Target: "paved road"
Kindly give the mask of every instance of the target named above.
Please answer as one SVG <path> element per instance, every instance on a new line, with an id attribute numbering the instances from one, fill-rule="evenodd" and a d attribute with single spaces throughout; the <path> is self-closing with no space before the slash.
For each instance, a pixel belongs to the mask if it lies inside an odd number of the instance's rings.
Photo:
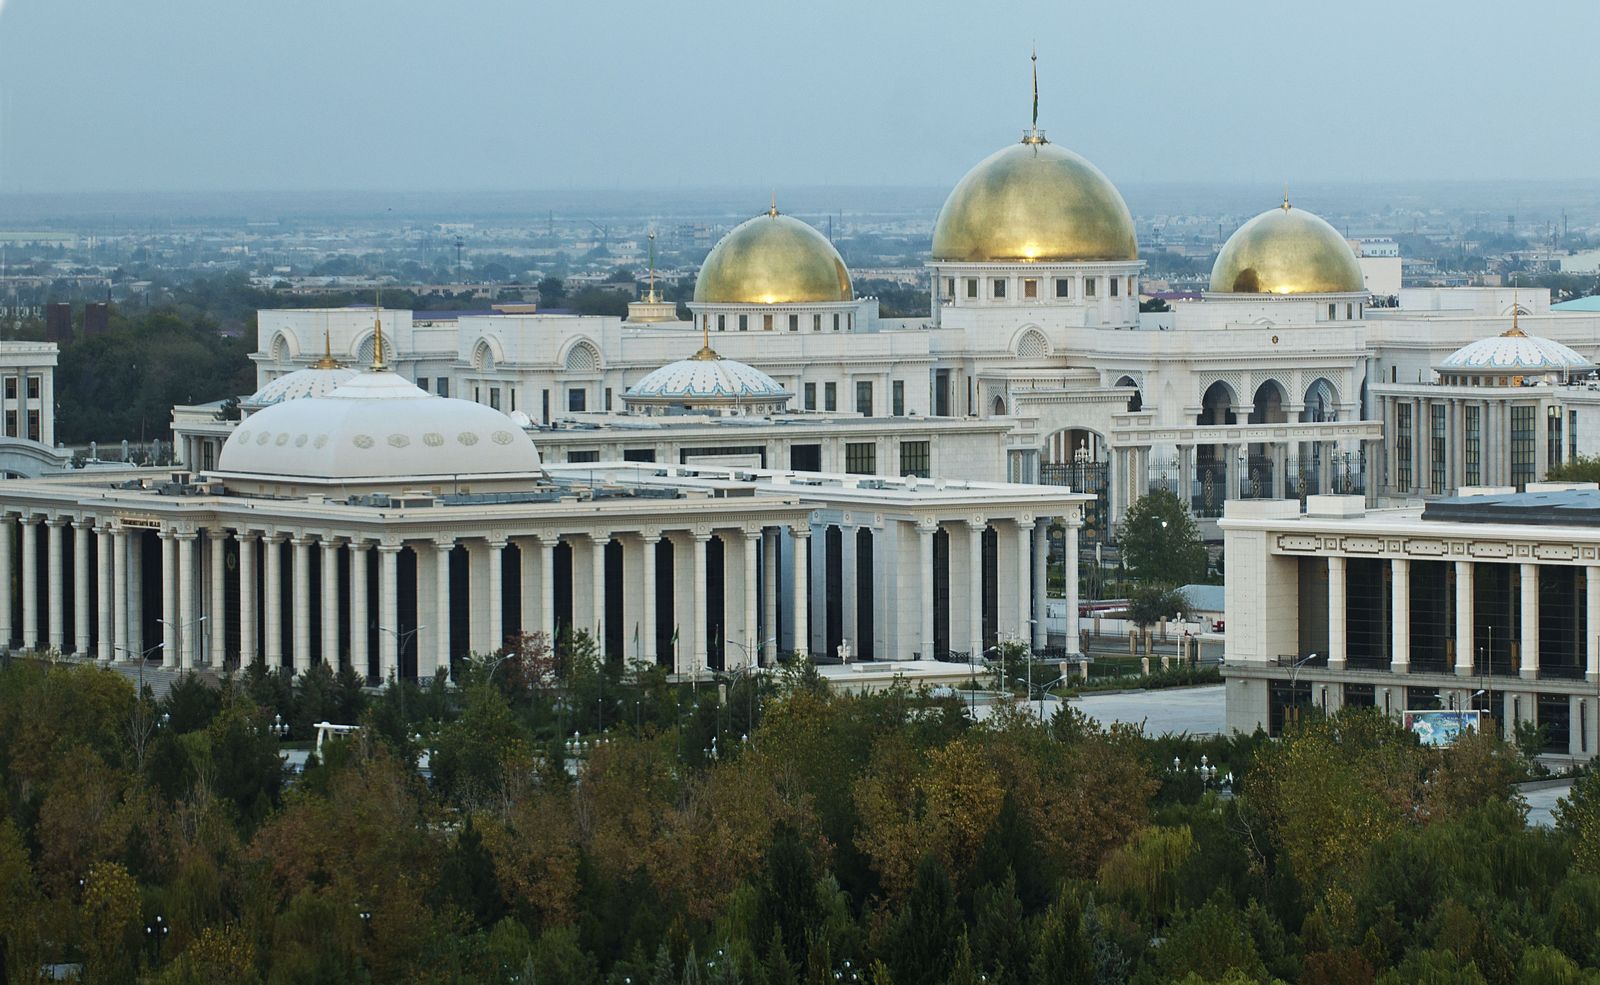
<path id="1" fill-rule="evenodd" d="M 1529 826 L 1546 827 L 1554 827 L 1553 810 L 1558 800 L 1568 795 L 1571 790 L 1571 783 L 1525 791 L 1524 796 L 1529 806 L 1528 821 Z"/>
<path id="2" fill-rule="evenodd" d="M 1120 722 L 1140 725 L 1147 736 L 1157 736 L 1168 733 L 1187 733 L 1193 735 L 1217 734 L 1224 732 L 1224 685 L 1208 685 L 1189 688 L 1173 688 L 1150 691 L 1085 695 L 1071 701 L 1072 705 L 1104 725 Z"/>

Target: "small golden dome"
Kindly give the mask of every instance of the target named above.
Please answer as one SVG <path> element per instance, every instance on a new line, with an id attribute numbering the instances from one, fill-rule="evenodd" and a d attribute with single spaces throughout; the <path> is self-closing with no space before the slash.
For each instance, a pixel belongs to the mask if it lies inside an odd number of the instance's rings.
<path id="1" fill-rule="evenodd" d="M 1253 293 L 1283 295 L 1358 292 L 1365 291 L 1364 279 L 1355 253 L 1341 234 L 1331 224 L 1311 212 L 1291 207 L 1286 200 L 1284 204 L 1254 217 L 1233 233 L 1222 247 L 1212 271 L 1209 290 L 1220 293 Z"/>
<path id="2" fill-rule="evenodd" d="M 743 223 L 724 236 L 706 257 L 697 277 L 694 300 L 701 303 L 748 303 L 767 304 L 790 303 L 845 302 L 854 300 L 850 274 L 837 250 L 820 232 L 804 222 L 778 212 L 775 206 L 767 212 Z"/>
<path id="3" fill-rule="evenodd" d="M 964 262 L 1137 260 L 1138 253 L 1133 223 L 1128 208 L 1114 185 L 1091 163 L 1071 151 L 1045 141 L 1042 135 L 1030 133 L 1023 141 L 1000 150 L 971 169 L 948 196 L 935 225 L 932 254 L 935 260 Z"/>

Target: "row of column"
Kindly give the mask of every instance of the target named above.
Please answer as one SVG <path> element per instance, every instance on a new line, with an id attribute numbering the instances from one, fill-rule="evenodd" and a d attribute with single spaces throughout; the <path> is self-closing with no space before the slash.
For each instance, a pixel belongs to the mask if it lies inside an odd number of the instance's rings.
<path id="1" fill-rule="evenodd" d="M 1454 672 L 1459 676 L 1481 675 L 1487 669 L 1475 666 L 1474 599 L 1476 561 L 1458 560 L 1454 562 L 1455 657 Z M 1520 676 L 1536 680 L 1540 670 L 1539 633 L 1539 564 L 1522 562 L 1519 566 L 1520 650 Z M 1391 561 L 1391 672 L 1408 673 L 1410 668 L 1410 610 L 1411 598 L 1410 559 L 1394 557 Z M 1346 622 L 1348 591 L 1346 557 L 1334 554 L 1328 558 L 1329 649 L 1327 666 L 1334 671 L 1348 666 Z M 1584 633 L 1586 678 L 1591 681 L 1600 681 L 1600 566 L 1587 565 L 1583 567 L 1587 625 Z"/>

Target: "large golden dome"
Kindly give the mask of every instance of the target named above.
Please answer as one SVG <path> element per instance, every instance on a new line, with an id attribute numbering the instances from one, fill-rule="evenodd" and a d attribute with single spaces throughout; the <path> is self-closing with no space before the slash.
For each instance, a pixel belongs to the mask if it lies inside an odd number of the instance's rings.
<path id="1" fill-rule="evenodd" d="M 973 167 L 952 191 L 939 214 L 933 236 L 932 258 L 949 262 L 1137 260 L 1137 244 L 1130 212 L 1115 186 L 1092 164 L 1072 151 L 1044 141 L 1041 136 L 1004 148 Z"/>
<path id="2" fill-rule="evenodd" d="M 804 222 L 778 212 L 775 206 L 766 213 L 746 221 L 724 236 L 711 251 L 699 271 L 693 300 L 704 303 L 789 303 L 844 302 L 854 300 L 850 275 L 840 255 L 826 237 Z"/>
<path id="3" fill-rule="evenodd" d="M 1364 279 L 1354 252 L 1342 235 L 1331 225 L 1311 212 L 1291 207 L 1286 200 L 1283 205 L 1256 216 L 1234 232 L 1222 247 L 1211 274 L 1210 291 L 1222 293 L 1254 293 L 1282 295 L 1357 292 L 1365 291 Z"/>

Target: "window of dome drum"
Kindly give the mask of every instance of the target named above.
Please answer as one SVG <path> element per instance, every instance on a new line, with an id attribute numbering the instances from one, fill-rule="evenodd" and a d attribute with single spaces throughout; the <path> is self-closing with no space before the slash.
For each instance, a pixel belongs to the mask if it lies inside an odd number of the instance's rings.
<path id="1" fill-rule="evenodd" d="M 992 283 L 992 296 L 996 299 L 1004 299 L 1006 296 L 1006 283 L 1004 279 L 995 278 Z"/>
<path id="2" fill-rule="evenodd" d="M 1071 294 L 1071 280 L 1068 278 L 1057 278 L 1055 281 L 1055 296 L 1060 299 L 1070 298 Z"/>
<path id="3" fill-rule="evenodd" d="M 1036 279 L 1023 279 L 1023 294 L 1024 298 L 1032 299 L 1037 297 L 1038 293 L 1038 283 Z"/>

